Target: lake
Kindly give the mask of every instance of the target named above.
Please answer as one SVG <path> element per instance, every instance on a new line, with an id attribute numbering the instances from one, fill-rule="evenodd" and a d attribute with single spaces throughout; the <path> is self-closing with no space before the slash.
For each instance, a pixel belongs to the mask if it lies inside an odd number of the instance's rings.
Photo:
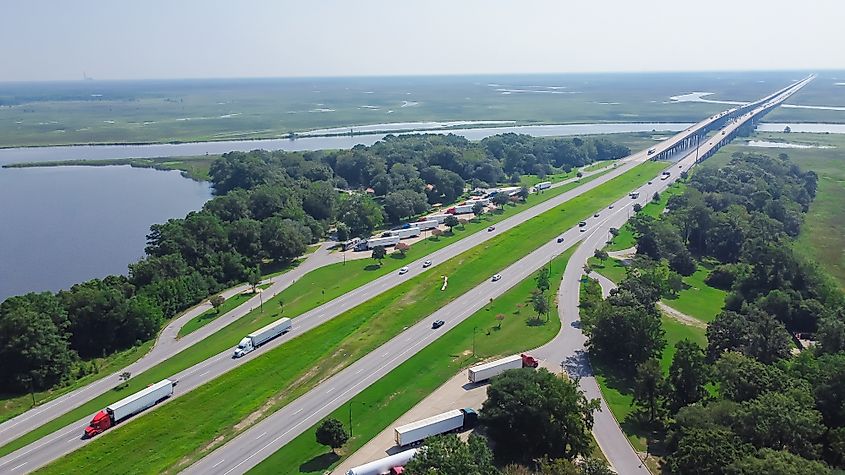
<path id="1" fill-rule="evenodd" d="M 71 167 L 12 169 L 0 169 L 0 289 L 0 302 L 9 296 L 34 291 L 48 290 L 55 291 L 95 277 L 126 273 L 128 264 L 143 256 L 149 225 L 177 217 L 184 217 L 189 211 L 199 209 L 211 196 L 210 185 L 183 178 L 178 171 L 166 172 L 149 169 L 134 169 L 127 166 L 109 167 Z"/>

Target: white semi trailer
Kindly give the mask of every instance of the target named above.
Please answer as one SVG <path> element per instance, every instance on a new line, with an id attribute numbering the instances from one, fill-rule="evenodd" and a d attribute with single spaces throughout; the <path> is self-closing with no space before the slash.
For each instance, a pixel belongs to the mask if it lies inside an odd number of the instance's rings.
<path id="1" fill-rule="evenodd" d="M 366 249 L 372 249 L 378 246 L 387 247 L 392 246 L 400 242 L 401 237 L 397 236 L 387 236 L 389 237 L 375 238 L 371 238 L 366 241 Z"/>
<path id="2" fill-rule="evenodd" d="M 90 438 L 104 431 L 127 418 L 143 411 L 155 405 L 160 401 L 169 397 L 173 394 L 173 388 L 176 383 L 167 378 L 157 383 L 151 385 L 146 388 L 108 406 L 103 410 L 99 411 L 85 429 L 85 436 Z"/>
<path id="3" fill-rule="evenodd" d="M 552 183 L 548 181 L 544 182 L 541 182 L 535 185 L 535 189 L 539 191 L 540 190 L 544 190 L 550 188 L 551 188 Z"/>
<path id="4" fill-rule="evenodd" d="M 395 230 L 390 231 L 391 236 L 398 237 L 401 239 L 412 237 L 416 237 L 420 235 L 421 229 L 419 226 L 414 226 L 412 227 Z"/>
<path id="5" fill-rule="evenodd" d="M 254 350 L 258 347 L 270 340 L 290 330 L 292 326 L 290 318 L 282 318 L 248 335 L 242 339 L 234 351 L 233 358 L 238 358 Z"/>
<path id="6" fill-rule="evenodd" d="M 421 231 L 425 231 L 431 229 L 437 228 L 440 223 L 439 221 L 434 219 L 429 219 L 431 220 L 422 221 L 414 223 Z"/>
<path id="7" fill-rule="evenodd" d="M 453 431 L 459 429 L 473 427 L 477 419 L 477 414 L 472 408 L 465 408 L 450 411 L 395 428 L 395 440 L 397 445 L 402 446 L 410 445 L 421 441 L 428 437 Z"/>
<path id="8" fill-rule="evenodd" d="M 468 380 L 472 383 L 478 383 L 490 379 L 510 369 L 517 369 L 527 367 L 536 368 L 540 362 L 535 358 L 526 354 L 520 354 L 507 357 L 497 360 L 472 367 L 468 371 Z"/>
<path id="9" fill-rule="evenodd" d="M 395 473 L 394 468 L 404 466 L 416 453 L 418 449 L 410 449 L 384 458 L 373 461 L 357 467 L 351 468 L 346 475 L 381 475 Z"/>

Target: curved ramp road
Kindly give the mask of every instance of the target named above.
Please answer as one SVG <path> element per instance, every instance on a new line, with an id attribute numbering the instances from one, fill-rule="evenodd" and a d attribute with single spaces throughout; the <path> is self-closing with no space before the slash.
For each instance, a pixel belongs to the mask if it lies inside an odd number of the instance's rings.
<path id="1" fill-rule="evenodd" d="M 444 328 L 432 332 L 431 325 L 434 320 L 444 320 L 446 332 L 483 307 L 491 298 L 495 298 L 539 269 L 551 258 L 562 253 L 577 242 L 586 240 L 569 261 L 561 288 L 561 308 L 573 324 L 577 316 L 578 282 L 581 268 L 572 264 L 590 256 L 584 252 L 604 246 L 610 227 L 620 227 L 630 218 L 634 202 L 646 203 L 655 192 L 665 190 L 680 174 L 693 166 L 699 154 L 706 154 L 717 149 L 722 143 L 714 140 L 689 152 L 678 162 L 666 169 L 672 174 L 668 180 L 657 179 L 637 189 L 641 197 L 635 201 L 627 197 L 617 200 L 612 209 L 605 209 L 596 217 L 587 220 L 587 233 L 575 227 L 563 233 L 564 243 L 558 244 L 555 238 L 502 271 L 502 279 L 496 282 L 486 281 L 437 311 L 238 436 L 184 471 L 197 474 L 220 473 L 227 475 L 244 473 L 429 344 L 444 333 Z M 543 353 L 549 359 L 558 359 L 567 370 L 585 374 L 582 385 L 589 398 L 600 398 L 603 410 L 595 415 L 594 435 L 611 465 L 620 473 L 648 473 L 627 440 L 610 412 L 590 371 L 585 352 L 583 335 L 577 327 L 575 331 L 563 331 Z M 808 78 L 765 99 L 749 113 L 742 115 L 722 129 L 727 138 L 748 121 L 782 102 L 808 82 Z M 660 151 L 672 148 L 675 140 L 683 140 L 703 126 L 723 116 L 722 114 L 701 122 L 654 148 Z M 641 152 L 631 157 L 642 157 L 646 152 Z"/>

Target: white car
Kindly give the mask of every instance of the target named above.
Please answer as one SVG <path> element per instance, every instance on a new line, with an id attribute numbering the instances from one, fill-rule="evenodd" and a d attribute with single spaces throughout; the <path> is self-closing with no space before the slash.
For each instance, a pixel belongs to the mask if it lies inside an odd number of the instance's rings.
<path id="1" fill-rule="evenodd" d="M 400 275 L 405 274 L 410 271 L 408 267 L 402 267 L 401 269 L 400 267 L 399 273 Z"/>
<path id="2" fill-rule="evenodd" d="M 432 261 L 431 260 L 427 260 L 423 262 L 422 267 L 425 268 L 430 267 L 432 265 Z"/>
<path id="3" fill-rule="evenodd" d="M 492 278 L 492 281 L 495 282 L 501 279 L 503 277 L 499 274 L 494 274 Z"/>

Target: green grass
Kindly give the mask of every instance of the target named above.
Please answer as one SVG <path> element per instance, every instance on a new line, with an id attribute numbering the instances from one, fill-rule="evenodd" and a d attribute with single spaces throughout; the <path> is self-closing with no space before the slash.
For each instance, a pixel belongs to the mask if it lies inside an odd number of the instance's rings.
<path id="1" fill-rule="evenodd" d="M 615 283 L 621 282 L 627 275 L 627 268 L 620 260 L 611 258 L 608 259 L 603 262 L 593 256 L 588 259 L 588 263 L 592 268 L 592 269 Z"/>
<path id="2" fill-rule="evenodd" d="M 256 466 L 248 473 L 259 474 L 283 474 L 322 473 L 337 466 L 345 457 L 352 454 L 461 370 L 481 360 L 513 354 L 537 347 L 553 338 L 561 330 L 555 304 L 551 310 L 550 323 L 532 324 L 534 315 L 530 302 L 531 294 L 537 282 L 530 276 L 440 338 L 356 396 L 350 403 L 339 408 L 329 416 L 348 423 L 348 407 L 353 404 L 353 436 L 342 449 L 341 457 L 336 459 L 325 447 L 316 443 L 315 434 L 316 424 Z M 549 293 L 555 295 L 561 283 L 563 271 L 576 246 L 552 260 Z M 500 330 L 494 317 L 500 313 L 507 315 Z M 475 355 L 472 354 L 474 329 L 478 329 L 475 335 Z"/>
<path id="3" fill-rule="evenodd" d="M 706 264 L 699 264 L 698 268 L 694 274 L 683 278 L 685 288 L 679 292 L 678 296 L 674 298 L 664 298 L 663 301 L 669 306 L 681 312 L 704 322 L 712 322 L 723 307 L 726 295 L 725 291 L 707 285 L 704 281 L 710 271 Z"/>
<path id="4" fill-rule="evenodd" d="M 238 293 L 225 300 L 225 302 L 217 309 L 213 308 L 195 317 L 183 325 L 178 331 L 177 338 L 180 338 L 195 331 L 237 307 L 254 296 L 254 294 L 248 293 Z"/>
<path id="5" fill-rule="evenodd" d="M 454 235 L 447 234 L 437 239 L 431 238 L 414 244 L 402 260 L 396 255 L 389 256 L 381 267 L 375 265 L 375 261 L 369 259 L 353 260 L 322 267 L 308 273 L 272 299 L 265 302 L 263 312 L 257 309 L 209 336 L 200 344 L 191 346 L 164 362 L 142 373 L 133 376 L 128 385 L 120 390 L 107 392 L 57 418 L 50 421 L 0 448 L 0 456 L 7 454 L 65 426 L 151 384 L 173 375 L 236 345 L 244 335 L 281 317 L 283 311 L 278 302 L 284 302 L 284 314 L 288 316 L 299 315 L 358 287 L 382 275 L 395 271 L 407 261 L 419 258 L 473 233 L 483 230 L 490 224 L 500 221 L 525 209 L 527 205 L 507 206 L 502 210 L 484 215 L 481 220 L 457 227 Z M 542 195 L 530 194 L 526 204 L 533 206 L 578 186 L 573 183 L 556 188 Z M 596 175 L 583 180 L 588 181 L 601 175 Z M 647 168 L 648 173 L 657 173 L 651 168 Z M 273 272 L 272 268 L 263 271 Z"/>
<path id="6" fill-rule="evenodd" d="M 46 474 L 82 470 L 108 473 L 112 468 L 107 461 L 120 458 L 122 471 L 141 466 L 150 471 L 161 471 L 186 458 L 196 458 L 209 448 L 205 445 L 212 440 L 221 441 L 236 434 L 234 425 L 263 406 L 265 411 L 276 409 L 308 390 L 323 378 L 352 363 L 402 330 L 465 292 L 487 278 L 491 273 L 508 265 L 587 216 L 652 177 L 662 168 L 661 164 L 647 162 L 624 174 L 440 265 L 435 272 L 425 272 L 271 351 L 265 353 L 218 378 L 156 410 L 140 417 L 131 424 L 59 460 L 45 469 Z M 210 339 L 226 332 L 226 327 L 201 345 L 196 345 L 182 353 L 204 351 Z M 441 274 L 449 275 L 449 286 L 446 292 L 440 292 Z M 193 421 L 189 430 L 175 430 L 184 419 Z M 274 308 L 272 301 L 264 306 Z M 149 372 L 161 371 L 161 366 Z"/>

